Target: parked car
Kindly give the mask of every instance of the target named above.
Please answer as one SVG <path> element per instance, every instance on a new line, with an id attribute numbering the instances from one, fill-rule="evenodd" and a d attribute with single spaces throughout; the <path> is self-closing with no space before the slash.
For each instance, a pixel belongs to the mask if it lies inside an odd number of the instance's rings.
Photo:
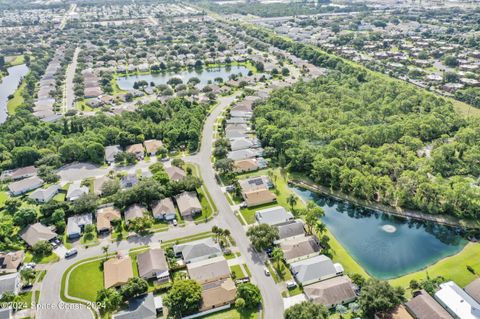
<path id="1" fill-rule="evenodd" d="M 295 281 L 290 281 L 286 283 L 286 287 L 289 289 L 293 289 L 297 287 L 297 283 L 296 285 Z"/>
<path id="2" fill-rule="evenodd" d="M 78 253 L 77 249 L 73 248 L 74 249 L 68 250 L 65 254 L 65 258 L 69 258 L 74 256 L 78 254 Z"/>
<path id="3" fill-rule="evenodd" d="M 270 276 L 270 270 L 269 272 L 268 268 L 265 267 L 264 269 L 264 273 L 266 276 Z"/>
<path id="4" fill-rule="evenodd" d="M 173 223 L 174 226 L 177 226 L 178 224 L 176 220 L 177 219 L 173 219 L 172 223 Z"/>

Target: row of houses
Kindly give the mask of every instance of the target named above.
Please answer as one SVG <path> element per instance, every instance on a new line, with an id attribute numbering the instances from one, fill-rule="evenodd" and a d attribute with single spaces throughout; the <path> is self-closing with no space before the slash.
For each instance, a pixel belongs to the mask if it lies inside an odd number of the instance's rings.
<path id="1" fill-rule="evenodd" d="M 61 68 L 61 63 L 65 56 L 65 47 L 61 47 L 57 49 L 53 58 L 48 65 L 43 76 L 42 77 L 39 82 L 39 89 L 37 93 L 37 98 L 34 104 L 33 111 L 33 115 L 45 121 L 54 121 L 59 117 L 55 111 L 54 107 L 55 103 L 55 99 L 52 95 L 52 93 L 56 88 L 56 74 Z"/>
<path id="2" fill-rule="evenodd" d="M 305 295 L 307 299 L 330 308 L 339 305 L 347 304 L 355 300 L 357 295 L 356 292 L 357 288 L 345 274 L 341 264 L 335 263 L 328 257 L 322 254 L 322 248 L 317 237 L 306 233 L 303 221 L 294 219 L 293 215 L 284 208 L 280 206 L 273 207 L 256 211 L 255 216 L 258 223 L 271 225 L 278 229 L 279 237 L 274 243 L 282 250 L 285 263 L 289 266 L 290 270 L 298 285 L 302 286 Z"/>
<path id="3" fill-rule="evenodd" d="M 135 155 L 138 160 L 143 160 L 145 154 L 152 156 L 156 155 L 159 150 L 163 147 L 162 141 L 154 139 L 144 141 L 143 143 L 134 144 L 130 145 L 125 148 L 125 152 L 130 153 Z M 110 164 L 115 161 L 115 156 L 123 151 L 120 145 L 111 145 L 105 147 L 105 161 Z"/>

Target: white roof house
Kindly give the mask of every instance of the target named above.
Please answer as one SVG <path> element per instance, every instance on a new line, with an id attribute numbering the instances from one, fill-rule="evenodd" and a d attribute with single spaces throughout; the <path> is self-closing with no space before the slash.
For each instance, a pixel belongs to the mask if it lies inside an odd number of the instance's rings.
<path id="1" fill-rule="evenodd" d="M 277 206 L 268 208 L 256 211 L 255 216 L 258 222 L 262 224 L 276 225 L 288 222 L 294 219 L 293 215 L 285 210 L 282 206 Z"/>
<path id="2" fill-rule="evenodd" d="M 57 194 L 59 190 L 59 186 L 57 185 L 52 185 L 46 188 L 38 189 L 37 189 L 29 195 L 29 198 L 35 200 L 35 201 L 45 203 L 49 201 Z"/>
<path id="3" fill-rule="evenodd" d="M 440 284 L 440 290 L 435 293 L 434 297 L 453 317 L 463 319 L 476 319 L 480 318 L 480 305 L 462 289 L 452 281 Z"/>
<path id="4" fill-rule="evenodd" d="M 92 216 L 91 212 L 86 214 L 80 215 L 75 215 L 68 218 L 67 223 L 66 233 L 69 238 L 75 238 L 80 237 L 84 226 L 92 224 Z"/>
<path id="5" fill-rule="evenodd" d="M 66 199 L 69 201 L 74 201 L 86 194 L 88 194 L 89 190 L 90 189 L 86 186 L 81 186 L 81 181 L 77 181 L 72 183 L 69 187 L 67 192 Z"/>

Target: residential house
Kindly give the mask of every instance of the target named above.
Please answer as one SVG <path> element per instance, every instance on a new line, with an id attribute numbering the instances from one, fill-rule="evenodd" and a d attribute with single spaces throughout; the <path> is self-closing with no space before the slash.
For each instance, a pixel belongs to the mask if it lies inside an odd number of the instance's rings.
<path id="1" fill-rule="evenodd" d="M 70 185 L 67 191 L 66 199 L 69 201 L 74 201 L 85 195 L 89 193 L 89 189 L 87 186 L 83 186 L 81 185 L 81 181 L 76 181 L 71 184 Z"/>
<path id="2" fill-rule="evenodd" d="M 409 313 L 404 305 L 400 305 L 393 310 L 387 313 L 376 313 L 374 319 L 414 319 L 410 313 Z"/>
<path id="3" fill-rule="evenodd" d="M 276 195 L 267 189 L 257 189 L 259 190 L 254 190 L 245 192 L 241 192 L 246 204 L 248 207 L 252 207 L 270 203 L 273 203 L 277 201 Z"/>
<path id="4" fill-rule="evenodd" d="M 105 183 L 112 180 L 110 177 L 106 176 L 100 176 L 102 177 L 97 177 L 93 182 L 93 191 L 95 195 L 100 195 L 102 194 L 102 190 Z"/>
<path id="5" fill-rule="evenodd" d="M 0 272 L 16 272 L 19 270 L 20 266 L 23 262 L 25 255 L 24 251 L 20 250 L 19 251 L 0 253 Z"/>
<path id="6" fill-rule="evenodd" d="M 48 187 L 44 189 L 37 189 L 30 194 L 29 198 L 39 203 L 46 203 L 50 201 L 57 194 L 59 190 L 59 186 L 55 184 Z"/>
<path id="7" fill-rule="evenodd" d="M 239 180 L 239 184 L 243 192 L 273 188 L 274 185 L 270 181 L 269 177 L 264 175 L 265 176 L 261 176 L 249 178 L 241 180 Z"/>
<path id="8" fill-rule="evenodd" d="M 254 143 L 256 142 L 251 139 L 245 138 L 239 137 L 241 138 L 234 138 L 230 140 L 230 147 L 232 151 L 254 148 L 259 146 L 258 143 Z"/>
<path id="9" fill-rule="evenodd" d="M 238 160 L 233 162 L 233 170 L 235 173 L 239 173 L 255 171 L 259 169 L 259 165 L 258 164 L 257 159 L 253 158 L 252 159 Z"/>
<path id="10" fill-rule="evenodd" d="M 140 205 L 136 204 L 130 206 L 125 210 L 124 215 L 126 224 L 128 225 L 131 220 L 138 218 L 142 218 L 145 216 L 146 208 Z"/>
<path id="11" fill-rule="evenodd" d="M 178 258 L 182 258 L 185 263 L 189 263 L 207 259 L 212 258 L 223 255 L 222 250 L 218 243 L 214 242 L 213 238 L 209 237 L 209 238 L 199 240 L 183 244 L 173 246 L 174 252 Z"/>
<path id="12" fill-rule="evenodd" d="M 122 188 L 130 188 L 134 186 L 138 183 L 138 179 L 136 173 L 129 173 L 121 178 L 120 183 Z"/>
<path id="13" fill-rule="evenodd" d="M 231 278 L 224 279 L 202 285 L 202 304 L 199 311 L 204 311 L 212 309 L 231 304 L 235 301 L 236 297 L 237 289 L 235 284 Z"/>
<path id="14" fill-rule="evenodd" d="M 126 148 L 126 152 L 132 154 L 134 154 L 137 159 L 139 160 L 143 160 L 144 156 L 144 149 L 143 145 L 139 143 L 140 144 L 135 144 L 127 146 Z"/>
<path id="15" fill-rule="evenodd" d="M 474 280 L 463 289 L 477 302 L 480 303 L 480 279 L 478 278 Z"/>
<path id="16" fill-rule="evenodd" d="M 34 246 L 37 243 L 41 241 L 50 241 L 56 238 L 57 234 L 47 227 L 40 223 L 36 223 L 26 227 L 21 231 L 20 236 L 30 247 Z"/>
<path id="17" fill-rule="evenodd" d="M 127 254 L 122 253 L 124 252 L 119 252 L 115 257 L 108 260 L 104 262 L 103 266 L 104 272 L 104 288 L 118 287 L 126 283 L 129 279 L 134 277 L 131 257 Z"/>
<path id="18" fill-rule="evenodd" d="M 225 279 L 230 277 L 230 269 L 226 260 L 223 256 L 219 256 L 212 258 L 208 259 L 194 262 L 187 264 L 188 273 L 190 278 L 197 281 L 201 284 L 203 284 L 220 280 Z"/>
<path id="19" fill-rule="evenodd" d="M 257 150 L 249 149 L 245 149 L 243 150 L 232 151 L 227 154 L 227 156 L 228 158 L 234 161 L 248 159 L 257 157 L 259 155 Z"/>
<path id="20" fill-rule="evenodd" d="M 307 237 L 303 237 L 296 239 L 290 239 L 279 244 L 284 254 L 284 258 L 287 263 L 292 263 L 319 255 L 321 250 L 321 247 L 316 236 L 311 236 Z"/>
<path id="21" fill-rule="evenodd" d="M 34 177 L 31 177 L 16 181 L 9 184 L 8 187 L 10 194 L 14 196 L 23 194 L 36 189 L 40 187 L 44 184 L 43 180 L 37 176 L 32 176 Z"/>
<path id="22" fill-rule="evenodd" d="M 153 215 L 154 218 L 168 221 L 172 220 L 176 218 L 176 210 L 174 206 L 173 200 L 170 198 L 165 198 L 163 199 L 155 202 L 152 209 Z"/>
<path id="23" fill-rule="evenodd" d="M 165 170 L 171 181 L 179 181 L 186 177 L 186 174 L 184 170 L 178 167 L 171 165 L 173 166 L 166 167 Z"/>
<path id="24" fill-rule="evenodd" d="M 105 149 L 105 161 L 109 164 L 114 163 L 115 161 L 115 157 L 117 154 L 122 152 L 120 145 L 112 145 L 110 146 L 106 146 Z"/>
<path id="25" fill-rule="evenodd" d="M 416 296 L 405 304 L 405 305 L 409 313 L 416 319 L 429 319 L 433 318 L 444 319 L 453 319 L 453 317 L 433 298 L 424 290 L 421 290 Z"/>
<path id="26" fill-rule="evenodd" d="M 170 280 L 168 264 L 166 260 L 165 253 L 162 249 L 158 248 L 152 249 L 145 252 L 141 253 L 137 255 L 137 260 L 138 270 L 139 276 L 145 279 L 150 279 L 155 278 L 158 282 L 162 283 Z"/>
<path id="27" fill-rule="evenodd" d="M 314 257 L 296 262 L 291 264 L 290 267 L 292 273 L 297 281 L 304 286 L 320 281 L 321 281 L 335 277 L 341 274 L 337 269 L 330 258 L 324 255 L 319 255 Z"/>
<path id="28" fill-rule="evenodd" d="M 480 319 L 480 304 L 476 302 L 476 301 L 457 285 L 452 281 L 440 284 L 440 290 L 435 293 L 434 297 L 454 318 L 463 319 Z"/>
<path id="29" fill-rule="evenodd" d="M 154 139 L 150 139 L 152 140 L 148 140 L 144 141 L 144 144 L 146 151 L 148 155 L 153 156 L 157 153 L 159 149 L 163 147 L 163 145 L 162 141 Z"/>
<path id="30" fill-rule="evenodd" d="M 87 213 L 85 214 L 79 215 L 75 215 L 68 218 L 67 222 L 66 233 L 68 238 L 70 239 L 79 238 L 84 230 L 85 225 L 91 225 L 92 223 L 92 215 L 91 213 Z"/>
<path id="31" fill-rule="evenodd" d="M 194 192 L 184 192 L 174 197 L 182 217 L 191 216 L 195 214 L 201 213 L 202 209 L 201 203 L 198 199 L 197 194 Z"/>
<path id="32" fill-rule="evenodd" d="M 304 292 L 307 299 L 315 303 L 323 305 L 329 308 L 339 305 L 348 304 L 356 299 L 356 295 L 351 280 L 346 276 L 339 276 L 312 284 L 310 285 L 304 286 Z"/>
<path id="33" fill-rule="evenodd" d="M 111 231 L 112 227 L 111 222 L 114 220 L 119 220 L 121 219 L 121 215 L 120 211 L 116 209 L 112 206 L 107 206 L 109 207 L 104 207 L 97 210 L 96 215 L 97 225 L 96 223 L 98 233 L 104 232 L 108 232 Z"/>
<path id="34" fill-rule="evenodd" d="M 37 174 L 37 168 L 34 166 L 29 166 L 25 167 L 19 168 L 12 170 L 4 170 L 0 176 L 0 181 L 11 180 L 15 181 L 18 180 L 30 177 L 36 176 Z"/>
<path id="35" fill-rule="evenodd" d="M 256 211 L 255 216 L 258 223 L 263 223 L 271 225 L 276 225 L 285 223 L 294 219 L 293 215 L 285 210 L 282 206 L 276 206 L 274 207 L 268 208 Z"/>
<path id="36" fill-rule="evenodd" d="M 128 301 L 128 309 L 120 311 L 112 316 L 113 319 L 153 319 L 157 318 L 158 311 L 162 308 L 161 303 L 160 304 L 160 309 L 157 304 L 157 299 L 162 297 L 159 296 L 154 298 L 153 293 L 148 293 L 135 298 Z"/>
<path id="37" fill-rule="evenodd" d="M 13 318 L 13 316 L 12 311 L 13 313 L 12 307 L 6 307 L 4 308 L 0 308 L 0 319 L 9 319 Z"/>
<path id="38" fill-rule="evenodd" d="M 285 223 L 279 224 L 276 226 L 278 230 L 279 235 L 279 239 L 273 243 L 278 244 L 287 240 L 295 239 L 300 238 L 304 238 L 305 236 L 305 231 L 303 222 L 300 220 L 293 220 L 295 221 L 290 221 Z"/>
<path id="39" fill-rule="evenodd" d="M 20 277 L 18 272 L 13 273 L 0 276 L 0 298 L 6 293 L 12 293 L 16 295 L 19 291 L 20 286 L 21 284 Z"/>

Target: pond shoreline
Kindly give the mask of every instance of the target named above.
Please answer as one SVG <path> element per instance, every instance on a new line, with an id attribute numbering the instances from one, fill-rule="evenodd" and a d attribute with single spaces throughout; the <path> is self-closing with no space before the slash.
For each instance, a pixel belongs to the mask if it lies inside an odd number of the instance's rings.
<path id="1" fill-rule="evenodd" d="M 363 200 L 348 195 L 341 192 L 332 190 L 326 187 L 302 180 L 293 179 L 289 179 L 288 183 L 292 185 L 318 193 L 327 195 L 341 200 L 345 200 L 358 205 L 374 210 L 381 210 L 388 214 L 400 217 L 433 222 L 443 225 L 455 227 L 476 229 L 480 226 L 474 226 L 471 222 L 455 218 L 455 217 L 444 215 L 432 215 L 423 213 L 416 211 L 403 209 Z"/>

